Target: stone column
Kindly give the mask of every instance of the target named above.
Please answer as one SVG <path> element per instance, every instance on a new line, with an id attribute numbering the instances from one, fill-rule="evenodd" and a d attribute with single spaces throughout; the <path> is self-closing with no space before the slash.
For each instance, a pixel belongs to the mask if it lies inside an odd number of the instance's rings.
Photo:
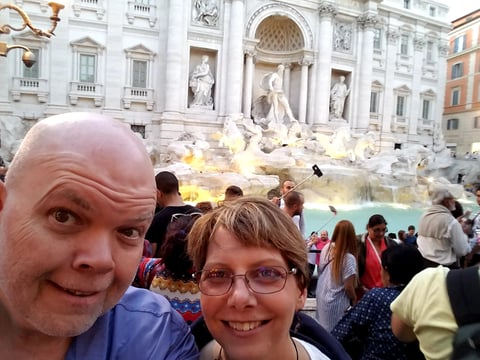
<path id="1" fill-rule="evenodd" d="M 182 109 L 182 99 L 186 91 L 180 86 L 184 84 L 179 80 L 184 78 L 183 70 L 182 66 L 184 58 L 184 50 L 185 46 L 184 31 L 186 27 L 184 12 L 187 5 L 190 6 L 187 1 L 170 0 L 169 3 L 167 18 L 168 23 L 167 30 L 167 39 L 165 65 L 165 112 L 180 112 Z"/>
<path id="2" fill-rule="evenodd" d="M 226 93 L 225 99 L 226 103 L 226 115 L 231 115 L 235 118 L 241 114 L 241 102 L 243 70 L 243 40 L 244 18 L 244 0 L 227 0 L 226 3 L 230 2 L 230 20 L 226 35 L 227 35 L 228 46 L 227 50 L 228 54 L 227 61 L 227 78 L 225 91 Z"/>
<path id="3" fill-rule="evenodd" d="M 417 134 L 418 130 L 418 120 L 422 118 L 423 102 L 421 98 L 420 99 L 421 81 L 423 60 L 424 54 L 425 40 L 423 36 L 419 37 L 418 36 L 414 38 L 413 74 L 412 85 L 411 99 L 409 111 L 408 116 L 410 121 L 409 122 L 408 133 L 412 135 Z"/>
<path id="4" fill-rule="evenodd" d="M 285 64 L 284 67 L 283 86 L 284 93 L 287 99 L 290 100 L 290 89 L 291 69 L 291 64 Z"/>
<path id="5" fill-rule="evenodd" d="M 324 1 L 320 3 L 319 11 L 320 19 L 319 33 L 317 35 L 317 60 L 313 70 L 315 73 L 315 90 L 314 111 L 310 115 L 313 121 L 308 121 L 314 125 L 327 124 L 329 116 L 329 104 L 331 76 L 332 44 L 333 30 L 332 21 L 337 12 L 336 8 L 331 2 Z"/>
<path id="6" fill-rule="evenodd" d="M 385 79 L 383 95 L 383 102 L 380 106 L 379 111 L 382 115 L 381 124 L 380 123 L 382 133 L 391 133 L 392 117 L 395 113 L 395 98 L 394 93 L 397 50 L 399 35 L 398 31 L 394 28 L 389 28 L 386 33 L 387 43 L 385 73 Z"/>
<path id="7" fill-rule="evenodd" d="M 253 84 L 254 64 L 253 59 L 255 55 L 255 50 L 246 50 L 245 53 L 246 59 L 245 70 L 245 74 L 243 94 L 244 94 L 243 99 L 243 113 L 245 118 L 250 118 L 251 116 L 252 99 L 253 91 Z"/>
<path id="8" fill-rule="evenodd" d="M 359 90 L 359 94 L 350 94 L 350 98 L 353 95 L 356 100 L 358 105 L 357 109 L 358 113 L 353 117 L 357 120 L 354 122 L 352 118 L 350 121 L 354 128 L 358 130 L 365 130 L 368 128 L 370 120 L 370 107 L 371 85 L 372 73 L 373 51 L 373 42 L 375 25 L 378 23 L 378 19 L 374 14 L 366 13 L 358 17 L 357 21 L 362 30 L 360 36 L 363 36 L 359 74 L 359 86 L 355 87 Z"/>
<path id="9" fill-rule="evenodd" d="M 298 62 L 301 67 L 301 80 L 299 98 L 299 106 L 298 121 L 301 123 L 306 123 L 307 102 L 308 90 L 308 68 L 310 64 L 309 60 L 304 59 Z"/>

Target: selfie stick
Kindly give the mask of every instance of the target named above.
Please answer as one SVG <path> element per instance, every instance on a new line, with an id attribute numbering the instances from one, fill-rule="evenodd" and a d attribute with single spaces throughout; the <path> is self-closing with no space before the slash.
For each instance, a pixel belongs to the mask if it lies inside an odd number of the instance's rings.
<path id="1" fill-rule="evenodd" d="M 315 232 L 318 232 L 323 229 L 326 225 L 330 223 L 337 214 L 337 211 L 334 206 L 330 205 L 329 206 L 330 211 L 333 213 L 333 216 L 324 224 Z"/>
<path id="2" fill-rule="evenodd" d="M 291 189 L 281 196 L 281 198 L 283 198 L 289 193 L 292 191 L 293 191 L 302 184 L 315 175 L 320 178 L 323 174 L 320 169 L 315 163 L 312 167 L 313 171 L 313 173 L 300 182 Z"/>

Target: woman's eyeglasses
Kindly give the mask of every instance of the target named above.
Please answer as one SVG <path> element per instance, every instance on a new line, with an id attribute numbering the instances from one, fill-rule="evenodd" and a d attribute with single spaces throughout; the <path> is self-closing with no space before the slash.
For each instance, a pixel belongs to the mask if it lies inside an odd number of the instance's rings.
<path id="1" fill-rule="evenodd" d="M 171 218 L 170 222 L 173 222 L 179 219 L 180 218 L 188 216 L 189 217 L 199 217 L 203 215 L 203 213 L 197 212 L 193 212 L 191 213 L 186 213 L 188 214 L 182 213 L 177 213 L 172 215 Z"/>
<path id="2" fill-rule="evenodd" d="M 193 275 L 197 281 L 200 290 L 204 295 L 213 296 L 218 296 L 226 294 L 231 288 L 235 277 L 243 277 L 247 287 L 254 293 L 263 294 L 271 294 L 281 291 L 285 286 L 288 275 L 298 273 L 296 268 L 288 270 L 280 266 L 263 266 L 248 271 L 244 274 L 235 274 L 231 271 L 227 269 L 215 268 L 199 271 Z"/>

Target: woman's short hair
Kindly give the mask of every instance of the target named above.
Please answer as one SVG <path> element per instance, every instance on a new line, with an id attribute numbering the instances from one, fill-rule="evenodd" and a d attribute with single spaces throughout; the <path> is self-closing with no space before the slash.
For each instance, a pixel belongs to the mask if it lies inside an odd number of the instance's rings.
<path id="1" fill-rule="evenodd" d="M 269 248 L 279 251 L 286 262 L 289 268 L 297 268 L 296 280 L 301 291 L 308 286 L 309 276 L 306 244 L 298 229 L 289 216 L 277 206 L 267 199 L 259 197 L 243 197 L 233 202 L 227 202 L 222 206 L 215 209 L 199 218 L 192 228 L 188 236 L 188 253 L 196 270 L 201 270 L 205 264 L 208 247 L 211 240 L 218 229 L 222 228 L 234 235 L 243 246 Z"/>
<path id="2" fill-rule="evenodd" d="M 389 247 L 382 252 L 381 258 L 382 268 L 389 273 L 390 279 L 390 283 L 398 285 L 407 285 L 410 281 L 416 274 L 424 269 L 424 260 L 420 252 L 415 246 L 409 245 L 398 245 Z"/>

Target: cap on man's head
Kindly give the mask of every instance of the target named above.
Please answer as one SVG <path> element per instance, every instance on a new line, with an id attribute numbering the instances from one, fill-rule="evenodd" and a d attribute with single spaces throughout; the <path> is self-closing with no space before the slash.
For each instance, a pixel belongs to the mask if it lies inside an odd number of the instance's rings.
<path id="1" fill-rule="evenodd" d="M 433 191 L 432 196 L 432 204 L 433 204 L 437 205 L 442 203 L 444 200 L 449 199 L 455 199 L 455 198 L 448 189 L 442 188 L 441 188 Z"/>

